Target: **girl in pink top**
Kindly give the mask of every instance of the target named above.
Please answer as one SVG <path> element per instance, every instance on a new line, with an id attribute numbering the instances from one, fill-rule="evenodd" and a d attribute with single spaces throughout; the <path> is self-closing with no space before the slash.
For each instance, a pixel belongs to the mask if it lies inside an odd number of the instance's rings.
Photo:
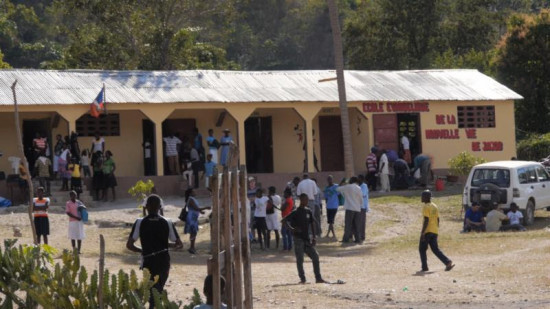
<path id="1" fill-rule="evenodd" d="M 66 213 L 69 218 L 68 237 L 71 241 L 72 248 L 75 250 L 75 241 L 76 241 L 79 255 L 81 251 L 81 242 L 85 237 L 84 229 L 82 220 L 79 213 L 78 208 L 82 203 L 81 201 L 76 199 L 77 195 L 76 191 L 70 191 L 70 200 L 66 204 Z"/>

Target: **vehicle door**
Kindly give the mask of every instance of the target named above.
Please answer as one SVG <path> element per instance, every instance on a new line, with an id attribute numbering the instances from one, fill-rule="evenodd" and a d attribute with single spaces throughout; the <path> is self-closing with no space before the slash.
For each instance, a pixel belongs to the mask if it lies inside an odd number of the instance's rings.
<path id="1" fill-rule="evenodd" d="M 519 187 L 520 185 L 521 196 L 525 196 L 527 201 L 530 197 L 534 197 L 536 199 L 535 191 L 537 182 L 536 168 L 533 166 L 527 166 L 519 169 L 518 168 Z"/>
<path id="2" fill-rule="evenodd" d="M 535 206 L 537 208 L 541 208 L 545 207 L 550 206 L 550 177 L 544 167 L 540 166 L 536 166 L 536 170 L 538 181 L 538 187 L 536 190 L 536 196 L 537 200 Z"/>

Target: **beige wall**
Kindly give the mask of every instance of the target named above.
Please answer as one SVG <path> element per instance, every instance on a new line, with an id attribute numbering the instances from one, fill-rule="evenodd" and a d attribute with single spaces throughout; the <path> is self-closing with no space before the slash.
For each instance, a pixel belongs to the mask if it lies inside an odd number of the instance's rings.
<path id="1" fill-rule="evenodd" d="M 142 121 L 145 117 L 141 110 L 152 120 L 161 122 L 166 118 L 194 118 L 201 133 L 206 137 L 208 128 L 213 128 L 218 139 L 225 127 L 231 129 L 234 140 L 238 143 L 238 128 L 244 129 L 244 120 L 251 115 L 271 116 L 273 121 L 273 134 L 274 166 L 275 172 L 297 173 L 302 171 L 303 167 L 304 152 L 293 128 L 298 123 L 304 129 L 304 116 L 312 120 L 313 129 L 319 133 L 318 116 L 323 114 L 322 108 L 330 108 L 334 114 L 339 114 L 337 104 L 328 102 L 293 102 L 291 103 L 223 103 L 195 104 L 191 103 L 171 104 L 111 104 L 109 111 L 120 113 L 121 127 L 121 136 L 106 138 L 107 149 L 112 151 L 118 167 L 117 176 L 138 176 L 143 174 L 142 153 Z M 472 152 L 477 156 L 481 156 L 490 161 L 508 159 L 516 154 L 515 147 L 515 133 L 514 106 L 512 101 L 485 102 L 429 102 L 430 112 L 420 112 L 421 122 L 422 146 L 425 153 L 434 154 L 434 169 L 447 169 L 447 160 L 463 150 L 472 151 L 472 142 L 502 141 L 504 146 L 503 151 L 488 151 Z M 496 113 L 496 128 L 476 129 L 477 136 L 474 140 L 466 138 L 465 129 L 459 129 L 460 139 L 426 139 L 425 129 L 456 129 L 458 124 L 436 124 L 435 114 L 458 116 L 455 108 L 459 105 L 495 105 Z M 350 102 L 350 116 L 355 168 L 355 173 L 364 171 L 364 161 L 373 140 L 372 113 L 362 113 L 362 102 Z M 84 105 L 55 105 L 37 106 L 21 106 L 21 118 L 26 119 L 50 117 L 57 111 L 69 119 L 61 119 L 58 127 L 51 133 L 67 135 L 69 124 L 74 125 L 74 121 L 89 108 Z M 9 171 L 8 157 L 16 154 L 16 142 L 12 107 L 0 105 L 0 150 L 5 154 L 0 160 L 0 170 Z M 214 127 L 220 112 L 226 109 L 228 113 L 221 127 Z M 315 136 L 313 146 L 320 162 L 319 136 Z M 80 141 L 81 146 L 89 147 L 91 137 L 82 137 Z M 365 116 L 359 124 L 358 116 L 362 114 Z M 361 134 L 357 134 L 357 125 L 361 126 Z M 244 151 L 244 145 L 240 145 L 240 150 Z M 304 133 L 304 139 L 307 135 L 307 129 Z M 161 150 L 157 149 L 159 155 Z"/>
<path id="2" fill-rule="evenodd" d="M 11 166 L 8 160 L 8 157 L 13 156 L 20 157 L 17 147 L 17 143 L 15 127 L 15 118 L 13 113 L 9 112 L 0 112 L 0 151 L 3 155 L 0 159 L 0 171 L 4 171 L 7 175 L 12 173 Z M 50 121 L 55 113 L 53 112 L 20 112 L 20 128 L 22 128 L 22 122 L 25 120 L 35 120 L 46 119 Z M 61 117 L 56 128 L 52 128 L 50 146 L 53 150 L 56 135 L 60 133 L 63 137 L 68 134 L 68 122 Z"/>
<path id="3" fill-rule="evenodd" d="M 278 173 L 293 173 L 302 172 L 303 168 L 303 162 L 305 155 L 303 148 L 303 142 L 298 142 L 298 137 L 293 129 L 298 123 L 302 129 L 304 128 L 304 121 L 294 109 L 288 108 L 276 108 L 274 109 L 256 109 L 250 116 L 263 117 L 272 117 L 273 159 L 274 171 Z"/>
<path id="4" fill-rule="evenodd" d="M 421 113 L 422 148 L 424 153 L 433 155 L 434 159 L 433 167 L 437 169 L 448 169 L 448 160 L 464 150 L 469 152 L 476 156 L 482 157 L 489 161 L 503 160 L 507 160 L 516 155 L 515 134 L 514 105 L 512 101 L 506 101 L 486 102 L 488 101 L 476 102 L 448 102 L 430 103 L 430 113 Z M 457 106 L 467 106 L 471 105 L 495 105 L 496 123 L 496 128 L 476 128 L 476 138 L 471 139 L 466 137 L 466 130 L 458 128 L 458 124 L 437 124 L 435 115 L 453 115 L 457 118 Z M 427 139 L 425 132 L 427 129 L 458 129 L 459 133 L 459 139 Z M 480 142 L 483 149 L 483 142 L 503 142 L 503 151 L 472 151 L 472 142 Z"/>

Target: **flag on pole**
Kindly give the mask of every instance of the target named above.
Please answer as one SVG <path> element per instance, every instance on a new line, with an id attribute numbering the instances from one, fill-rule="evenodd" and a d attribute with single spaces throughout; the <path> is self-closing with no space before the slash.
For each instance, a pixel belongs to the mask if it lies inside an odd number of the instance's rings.
<path id="1" fill-rule="evenodd" d="M 106 112 L 105 92 L 105 88 L 104 86 L 93 102 L 90 107 L 90 113 L 93 117 L 97 118 L 101 115 L 99 114 Z"/>

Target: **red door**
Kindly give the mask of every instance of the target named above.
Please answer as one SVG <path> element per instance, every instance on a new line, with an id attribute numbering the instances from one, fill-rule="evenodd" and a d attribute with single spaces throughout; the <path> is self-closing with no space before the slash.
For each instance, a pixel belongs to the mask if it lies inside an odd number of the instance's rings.
<path id="1" fill-rule="evenodd" d="M 321 161 L 322 166 L 321 167 L 322 171 L 342 171 L 346 168 L 344 166 L 343 143 L 343 138 L 342 134 L 341 121 L 339 116 L 319 116 L 319 130 Z"/>
<path id="2" fill-rule="evenodd" d="M 373 117 L 374 137 L 374 141 L 378 148 L 387 150 L 392 149 L 398 152 L 399 146 L 398 133 L 397 114 L 374 114 Z"/>

